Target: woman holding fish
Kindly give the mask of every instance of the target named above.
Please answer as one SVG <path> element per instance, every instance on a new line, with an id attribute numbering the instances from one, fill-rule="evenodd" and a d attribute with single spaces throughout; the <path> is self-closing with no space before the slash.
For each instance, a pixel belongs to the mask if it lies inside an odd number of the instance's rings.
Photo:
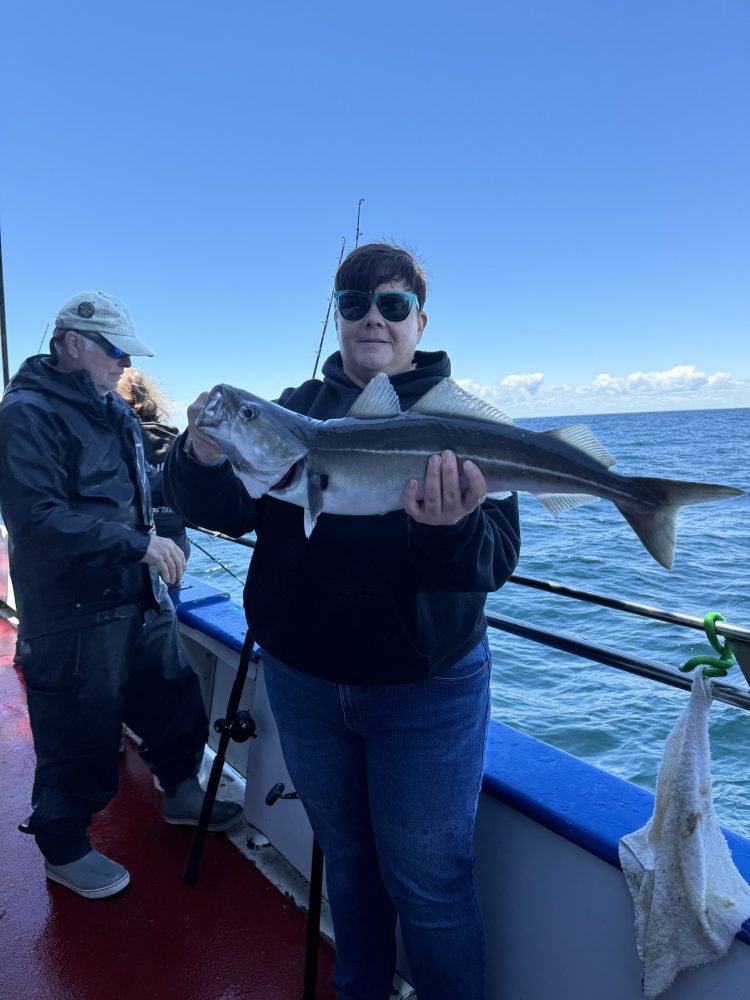
<path id="1" fill-rule="evenodd" d="M 248 404 L 226 417 L 232 425 L 225 437 L 210 432 L 205 393 L 188 409 L 189 429 L 171 448 L 165 467 L 164 489 L 174 508 L 193 523 L 237 537 L 255 529 L 258 538 L 244 591 L 248 625 L 262 649 L 266 682 L 288 768 L 325 856 L 336 943 L 334 982 L 338 1000 L 387 1000 L 395 971 L 395 922 L 399 916 L 411 972 L 420 1000 L 479 1000 L 483 995 L 483 938 L 473 884 L 472 836 L 489 716 L 490 659 L 484 611 L 486 594 L 504 585 L 516 566 L 520 545 L 517 497 L 486 498 L 486 481 L 477 466 L 446 450 L 429 458 L 423 480 L 404 482 L 401 508 L 380 516 L 339 516 L 323 512 L 328 476 L 269 444 L 264 450 L 243 445 L 243 424 L 254 415 Z M 417 351 L 426 324 L 424 271 L 409 253 L 388 244 L 373 244 L 353 250 L 336 272 L 335 315 L 340 350 L 326 360 L 322 378 L 285 391 L 278 402 L 286 409 L 322 420 L 382 418 L 382 399 L 364 390 L 383 371 L 405 411 L 451 372 L 446 353 Z M 297 489 L 303 480 L 310 497 L 306 510 L 284 500 L 284 491 Z"/>

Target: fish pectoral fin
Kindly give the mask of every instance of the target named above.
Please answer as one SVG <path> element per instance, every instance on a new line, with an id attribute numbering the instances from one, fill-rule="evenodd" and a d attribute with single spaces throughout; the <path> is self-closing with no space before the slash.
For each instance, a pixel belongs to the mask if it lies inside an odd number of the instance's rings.
<path id="1" fill-rule="evenodd" d="M 593 502 L 598 501 L 600 498 L 594 495 L 582 494 L 534 494 L 536 498 L 542 505 L 546 509 L 556 517 L 565 510 Z"/>
<path id="2" fill-rule="evenodd" d="M 328 483 L 328 476 L 324 474 L 309 473 L 307 483 L 308 502 L 304 510 L 304 523 L 306 536 L 310 537 L 318 518 L 324 507 L 324 492 Z"/>
<path id="3" fill-rule="evenodd" d="M 347 413 L 347 417 L 361 419 L 381 419 L 401 415 L 401 408 L 399 398 L 388 377 L 384 372 L 380 372 L 369 382 Z"/>
<path id="4" fill-rule="evenodd" d="M 541 432 L 548 436 L 561 441 L 581 451 L 607 468 L 616 464 L 616 459 L 596 438 L 586 425 L 576 424 Z"/>
<path id="5" fill-rule="evenodd" d="M 426 393 L 411 407 L 409 412 L 435 416 L 446 416 L 487 421 L 506 424 L 513 424 L 511 418 L 487 402 L 472 395 L 462 388 L 454 380 L 445 378 Z"/>

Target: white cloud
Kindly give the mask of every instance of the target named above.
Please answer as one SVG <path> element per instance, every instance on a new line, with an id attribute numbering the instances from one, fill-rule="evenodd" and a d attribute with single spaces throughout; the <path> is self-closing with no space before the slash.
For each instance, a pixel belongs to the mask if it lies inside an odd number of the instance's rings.
<path id="1" fill-rule="evenodd" d="M 512 399 L 527 400 L 533 398 L 539 391 L 544 380 L 544 373 L 537 372 L 532 374 L 518 375 L 508 375 L 494 386 L 484 386 L 470 379 L 457 380 L 462 387 L 473 394 L 489 400 L 502 397 L 507 400 Z"/>
<path id="2" fill-rule="evenodd" d="M 544 380 L 544 374 L 536 371 L 536 373 L 525 375 L 510 375 L 503 379 L 499 385 L 511 392 L 517 392 L 529 397 L 537 393 L 541 387 Z"/>
<path id="3" fill-rule="evenodd" d="M 512 374 L 493 384 L 482 384 L 472 380 L 459 380 L 460 384 L 469 391 L 503 409 L 521 416 L 559 415 L 646 410 L 689 409 L 750 406 L 750 381 L 737 378 L 724 370 L 708 374 L 697 369 L 696 365 L 677 365 L 668 370 L 651 372 L 638 371 L 622 376 L 600 373 L 591 383 L 577 386 L 562 384 L 545 384 L 545 375 L 540 372 L 529 374 Z"/>
<path id="4" fill-rule="evenodd" d="M 658 372 L 636 372 L 623 377 L 613 377 L 605 373 L 598 375 L 592 383 L 592 390 L 610 393 L 629 393 L 633 392 L 650 393 L 695 391 L 707 386 L 730 385 L 732 381 L 731 374 L 722 371 L 709 376 L 700 371 L 693 365 L 678 365 L 666 371 Z"/>

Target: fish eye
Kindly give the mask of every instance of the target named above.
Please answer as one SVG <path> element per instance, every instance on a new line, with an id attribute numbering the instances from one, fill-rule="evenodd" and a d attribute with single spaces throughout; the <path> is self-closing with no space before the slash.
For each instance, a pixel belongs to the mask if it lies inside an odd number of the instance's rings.
<path id="1" fill-rule="evenodd" d="M 244 403 L 240 406 L 239 413 L 240 417 L 249 420 L 254 419 L 257 415 L 257 410 L 251 403 Z"/>

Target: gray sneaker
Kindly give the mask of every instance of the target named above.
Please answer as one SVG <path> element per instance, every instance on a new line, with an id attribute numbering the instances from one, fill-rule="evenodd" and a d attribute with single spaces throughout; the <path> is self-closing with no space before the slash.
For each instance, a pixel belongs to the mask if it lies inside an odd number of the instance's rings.
<path id="1" fill-rule="evenodd" d="M 163 814 L 166 822 L 173 825 L 197 825 L 199 819 L 204 797 L 204 791 L 196 777 L 191 777 L 173 788 L 165 790 L 163 805 Z M 240 803 L 217 799 L 214 803 L 208 828 L 208 832 L 222 832 L 234 825 L 241 817 L 244 808 Z"/>
<path id="2" fill-rule="evenodd" d="M 68 888 L 80 895 L 92 899 L 109 897 L 120 892 L 129 884 L 130 878 L 128 871 L 120 864 L 109 859 L 92 849 L 88 854 L 73 862 L 61 865 L 53 865 L 45 860 L 44 865 L 47 878 Z"/>

